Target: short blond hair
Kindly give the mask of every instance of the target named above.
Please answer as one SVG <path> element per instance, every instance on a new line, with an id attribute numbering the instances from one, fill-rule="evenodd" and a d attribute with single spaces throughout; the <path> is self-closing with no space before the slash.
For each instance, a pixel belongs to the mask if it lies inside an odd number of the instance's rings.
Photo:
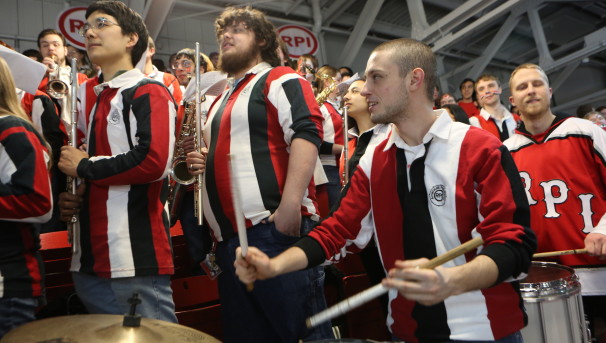
<path id="1" fill-rule="evenodd" d="M 546 82 L 547 86 L 549 86 L 549 80 L 544 70 L 538 65 L 531 63 L 525 63 L 515 68 L 510 77 L 509 81 L 509 85 L 510 91 L 512 88 L 512 80 L 516 73 L 522 69 L 534 69 L 538 71 L 544 79 Z"/>

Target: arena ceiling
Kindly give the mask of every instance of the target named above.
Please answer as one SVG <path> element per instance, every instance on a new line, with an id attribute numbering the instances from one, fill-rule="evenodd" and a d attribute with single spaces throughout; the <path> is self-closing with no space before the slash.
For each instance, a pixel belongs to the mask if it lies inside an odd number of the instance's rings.
<path id="1" fill-rule="evenodd" d="M 278 24 L 293 23 L 305 26 L 317 32 L 329 32 L 342 35 L 347 42 L 343 58 L 338 64 L 346 64 L 348 57 L 354 56 L 364 40 L 378 43 L 399 37 L 412 37 L 428 43 L 439 56 L 441 89 L 453 89 L 463 77 L 476 77 L 486 70 L 506 76 L 519 64 L 527 62 L 539 63 L 548 73 L 555 93 L 579 70 L 584 70 L 584 74 L 592 74 L 593 69 L 604 80 L 606 60 L 606 1 L 514 0 L 301 0 L 261 0 L 255 1 L 233 0 L 176 0 L 168 18 L 216 15 L 228 5 L 244 6 L 251 5 L 264 11 Z M 606 82 L 594 82 L 592 89 L 583 89 L 581 94 L 566 94 L 556 97 L 556 104 L 561 108 L 570 108 L 597 100 L 606 100 Z"/>

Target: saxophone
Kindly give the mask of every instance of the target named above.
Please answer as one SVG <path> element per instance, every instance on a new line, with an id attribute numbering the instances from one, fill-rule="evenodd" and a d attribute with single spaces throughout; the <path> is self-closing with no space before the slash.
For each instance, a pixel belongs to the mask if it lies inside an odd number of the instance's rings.
<path id="1" fill-rule="evenodd" d="M 186 137 L 194 135 L 195 126 L 196 100 L 185 102 L 184 116 L 179 136 L 175 143 L 174 156 L 170 172 L 170 177 L 173 182 L 170 183 L 168 202 L 169 206 L 170 222 L 172 226 L 178 219 L 178 211 L 181 207 L 181 201 L 187 189 L 187 186 L 191 184 L 195 181 L 195 177 L 189 173 L 186 161 L 186 153 L 183 147 L 183 143 Z M 204 94 L 201 99 L 201 103 L 205 101 Z"/>
<path id="2" fill-rule="evenodd" d="M 326 74 L 322 74 L 319 78 L 322 80 L 331 79 L 331 84 L 323 89 L 315 98 L 318 105 L 321 106 L 328 98 L 331 93 L 337 88 L 338 84 L 335 78 L 330 76 Z"/>

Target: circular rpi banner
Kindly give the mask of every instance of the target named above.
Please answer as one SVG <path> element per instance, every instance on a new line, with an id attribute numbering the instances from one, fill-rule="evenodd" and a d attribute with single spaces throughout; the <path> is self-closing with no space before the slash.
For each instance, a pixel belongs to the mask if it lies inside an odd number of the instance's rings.
<path id="1" fill-rule="evenodd" d="M 278 28 L 278 34 L 287 45 L 289 52 L 289 58 L 296 59 L 305 54 L 315 54 L 318 49 L 318 40 L 313 32 L 304 27 L 296 25 L 286 25 Z"/>
<path id="2" fill-rule="evenodd" d="M 60 13 L 58 17 L 58 26 L 59 30 L 65 37 L 69 44 L 71 44 L 81 49 L 85 49 L 85 42 L 84 37 L 81 37 L 78 32 L 81 27 L 86 23 L 85 19 L 85 15 L 87 7 L 72 7 Z"/>

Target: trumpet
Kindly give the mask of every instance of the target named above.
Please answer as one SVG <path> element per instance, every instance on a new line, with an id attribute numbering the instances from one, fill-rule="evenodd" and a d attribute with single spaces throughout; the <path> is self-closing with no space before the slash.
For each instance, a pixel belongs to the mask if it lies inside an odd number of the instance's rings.
<path id="1" fill-rule="evenodd" d="M 63 81 L 60 78 L 61 67 L 56 62 L 57 56 L 51 56 L 55 62 L 53 66 L 53 71 L 49 73 L 49 79 L 46 90 L 48 95 L 56 99 L 63 99 L 69 92 L 69 88 L 67 84 Z M 72 66 L 72 70 L 74 69 Z"/>

